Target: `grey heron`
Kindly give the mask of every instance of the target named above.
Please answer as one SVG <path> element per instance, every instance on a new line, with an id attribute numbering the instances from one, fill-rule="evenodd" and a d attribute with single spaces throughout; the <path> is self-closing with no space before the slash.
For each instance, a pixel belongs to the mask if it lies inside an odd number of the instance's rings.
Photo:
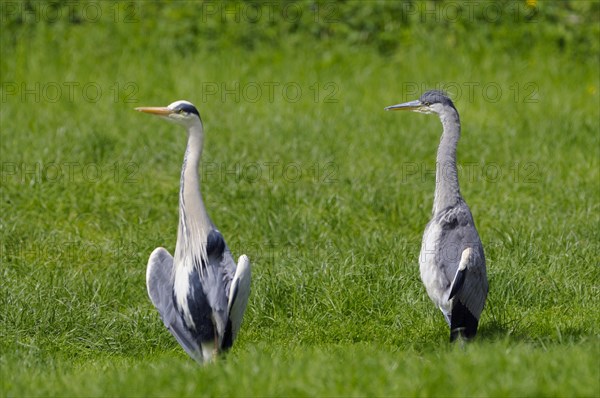
<path id="1" fill-rule="evenodd" d="M 417 100 L 387 107 L 384 110 L 407 110 L 426 114 L 433 113 L 438 115 L 444 128 L 436 157 L 436 183 L 432 214 L 432 218 L 427 225 L 424 232 L 419 260 L 421 278 L 431 299 L 441 310 L 450 328 L 450 341 L 454 341 L 460 336 L 467 339 L 475 336 L 488 291 L 484 251 L 470 210 L 460 193 L 456 161 L 456 149 L 461 131 L 459 114 L 450 98 L 441 91 L 433 90 L 425 93 Z"/>
<path id="2" fill-rule="evenodd" d="M 184 157 L 180 181 L 178 233 L 174 256 L 160 246 L 151 253 L 147 266 L 146 279 L 149 297 L 159 313 L 165 325 L 188 354 L 199 363 L 210 361 L 219 353 L 231 347 L 238 333 L 249 297 L 251 273 L 249 258 L 245 255 L 240 256 L 237 266 L 223 237 L 213 224 L 203 203 L 198 172 L 203 146 L 204 136 L 203 125 L 198 111 L 194 105 L 186 101 L 176 101 L 165 107 L 137 107 L 138 111 L 160 116 L 167 120 L 183 126 L 187 129 L 187 146 Z"/>

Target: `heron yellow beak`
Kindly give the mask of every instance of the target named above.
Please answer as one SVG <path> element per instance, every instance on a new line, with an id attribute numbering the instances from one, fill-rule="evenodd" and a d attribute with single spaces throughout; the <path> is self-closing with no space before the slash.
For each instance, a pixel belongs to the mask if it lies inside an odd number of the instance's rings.
<path id="1" fill-rule="evenodd" d="M 404 110 L 415 111 L 421 108 L 424 105 L 418 100 L 407 102 L 405 103 L 389 106 L 383 109 L 387 111 L 392 110 Z"/>
<path id="2" fill-rule="evenodd" d="M 167 116 L 173 113 L 173 110 L 170 109 L 166 107 L 138 107 L 134 110 L 141 112 L 157 115 L 162 116 Z"/>

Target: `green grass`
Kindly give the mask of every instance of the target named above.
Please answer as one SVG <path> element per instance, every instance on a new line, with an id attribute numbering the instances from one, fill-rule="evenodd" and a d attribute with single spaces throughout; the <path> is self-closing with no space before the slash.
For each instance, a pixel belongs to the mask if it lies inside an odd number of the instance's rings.
<path id="1" fill-rule="evenodd" d="M 438 347 L 425 353 L 372 343 L 364 344 L 299 347 L 291 351 L 261 344 L 246 351 L 240 350 L 215 364 L 200 368 L 191 361 L 184 361 L 178 353 L 170 352 L 159 355 L 135 357 L 112 356 L 70 365 L 61 365 L 50 369 L 36 368 L 10 386 L 21 391 L 35 391 L 40 395 L 95 396 L 197 396 L 202 395 L 225 396 L 237 395 L 282 396 L 317 396 L 321 395 L 368 396 L 438 395 L 443 396 L 517 395 L 522 396 L 545 395 L 595 395 L 594 384 L 581 384 L 583 380 L 596 378 L 596 361 L 587 351 L 593 344 L 554 346 L 542 350 L 508 341 L 497 341 L 469 346 L 464 350 L 459 347 Z M 567 358 L 579 354 L 584 360 L 574 368 Z"/>
<path id="2" fill-rule="evenodd" d="M 506 396 L 600 396 L 599 298 L 600 96 L 598 57 L 576 56 L 542 40 L 525 50 L 519 44 L 521 31 L 505 32 L 502 27 L 486 26 L 495 40 L 450 30 L 398 37 L 402 45 L 382 53 L 380 46 L 335 39 L 317 41 L 308 36 L 291 36 L 292 44 L 257 44 L 245 49 L 232 44 L 216 53 L 206 39 L 189 53 L 175 51 L 143 22 L 135 24 L 40 25 L 32 29 L 2 30 L 0 144 L 2 164 L 0 326 L 1 395 L 6 396 Z M 199 368 L 188 358 L 162 324 L 145 291 L 145 264 L 152 249 L 160 245 L 172 251 L 176 241 L 178 182 L 185 141 L 183 129 L 131 110 L 138 105 L 165 105 L 181 97 L 195 102 L 205 123 L 206 137 L 202 174 L 205 203 L 236 257 L 246 252 L 253 262 L 252 293 L 240 335 L 230 354 L 216 363 Z M 464 91 L 454 99 L 464 127 L 458 153 L 462 193 L 472 209 L 487 254 L 490 291 L 477 340 L 465 347 L 450 346 L 444 317 L 431 304 L 419 279 L 417 262 L 422 231 L 430 215 L 434 185 L 434 158 L 441 127 L 435 116 L 384 112 L 382 107 L 417 97 L 422 89 L 455 82 Z M 95 102 L 78 90 L 53 102 L 49 84 L 70 84 L 99 86 L 103 93 Z M 303 93 L 294 103 L 276 89 L 272 101 L 265 92 L 253 102 L 251 88 L 257 84 L 262 88 L 298 85 Z M 231 89 L 238 82 L 240 99 L 209 94 L 214 85 Z M 501 87 L 501 95 L 492 101 L 478 87 Z M 468 83 L 475 87 L 473 97 L 467 96 Z M 33 94 L 21 93 L 22 82 Z"/>

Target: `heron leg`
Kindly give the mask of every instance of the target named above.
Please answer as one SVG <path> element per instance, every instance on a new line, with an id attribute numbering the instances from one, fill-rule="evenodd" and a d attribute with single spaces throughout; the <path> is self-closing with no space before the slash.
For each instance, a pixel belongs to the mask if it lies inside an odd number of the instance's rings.
<path id="1" fill-rule="evenodd" d="M 214 328 L 214 350 L 215 356 L 218 352 L 218 336 L 216 330 L 216 328 Z"/>
<path id="2" fill-rule="evenodd" d="M 213 334 L 214 342 L 213 357 L 214 359 L 217 355 L 219 351 L 219 349 L 217 327 L 214 317 L 214 313 L 211 317 L 213 322 Z"/>

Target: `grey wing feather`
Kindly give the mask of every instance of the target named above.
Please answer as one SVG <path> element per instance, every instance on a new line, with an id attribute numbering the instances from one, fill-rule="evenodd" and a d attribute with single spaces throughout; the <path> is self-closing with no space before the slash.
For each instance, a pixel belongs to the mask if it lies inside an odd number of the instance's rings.
<path id="1" fill-rule="evenodd" d="M 457 206 L 444 210 L 437 215 L 434 220 L 442 229 L 436 258 L 449 283 L 455 278 L 461 258 L 462 252 L 469 247 L 473 248 L 481 246 L 479 236 L 475 228 L 472 216 L 468 207 L 464 202 L 460 202 Z"/>
<path id="2" fill-rule="evenodd" d="M 231 345 L 235 339 L 239 330 L 248 299 L 250 287 L 250 264 L 248 258 L 244 255 L 240 257 L 237 267 L 233 260 L 231 253 L 221 234 L 217 229 L 212 229 L 207 238 L 207 249 L 208 263 L 206 267 L 204 290 L 213 311 L 213 318 L 218 328 L 224 335 L 224 345 Z"/>
<path id="3" fill-rule="evenodd" d="M 456 280 L 462 253 L 469 248 L 473 249 L 467 263 L 464 276 L 461 275 L 461 287 L 457 289 L 452 289 L 451 293 L 457 298 L 479 319 L 488 291 L 488 285 L 486 273 L 484 251 L 469 208 L 462 200 L 458 205 L 440 213 L 436 218 L 443 231 L 440 243 L 440 256 L 441 266 L 449 282 Z"/>
<path id="4" fill-rule="evenodd" d="M 475 248 L 466 265 L 466 271 L 462 288 L 457 292 L 455 297 L 462 302 L 477 319 L 479 319 L 484 306 L 489 288 L 487 278 L 485 264 L 485 259 L 483 255 L 483 250 L 480 244 L 479 248 Z"/>
<path id="5" fill-rule="evenodd" d="M 163 314 L 167 314 L 172 306 L 172 286 L 171 277 L 173 265 L 173 258 L 166 249 L 159 247 L 153 251 L 149 258 L 146 275 L 147 288 L 150 299 L 161 315 L 166 326 L 168 321 Z"/>
<path id="6" fill-rule="evenodd" d="M 250 292 L 251 274 L 251 267 L 249 259 L 246 255 L 242 255 L 239 259 L 233 280 L 229 292 L 228 312 L 232 323 L 232 341 L 235 340 L 239 331 L 247 304 Z"/>
<path id="7" fill-rule="evenodd" d="M 218 230 L 214 229 L 208 234 L 207 245 L 207 262 L 202 283 L 204 292 L 213 311 L 214 322 L 217 324 L 217 329 L 222 333 L 224 332 L 227 324 L 228 314 L 228 294 L 235 271 L 235 264 L 228 248 L 222 236 Z"/>
<path id="8" fill-rule="evenodd" d="M 452 299 L 460 290 L 463 286 L 467 271 L 466 269 L 461 269 L 460 265 L 459 268 L 454 279 L 451 286 L 451 290 L 448 297 L 448 300 Z"/>
<path id="9" fill-rule="evenodd" d="M 181 318 L 174 307 L 173 300 L 172 278 L 173 258 L 166 249 L 159 247 L 154 250 L 150 256 L 148 263 L 146 277 L 147 288 L 150 299 L 158 311 L 165 325 L 186 352 L 197 362 L 202 363 L 202 355 L 201 350 L 197 343 L 184 326 Z"/>

